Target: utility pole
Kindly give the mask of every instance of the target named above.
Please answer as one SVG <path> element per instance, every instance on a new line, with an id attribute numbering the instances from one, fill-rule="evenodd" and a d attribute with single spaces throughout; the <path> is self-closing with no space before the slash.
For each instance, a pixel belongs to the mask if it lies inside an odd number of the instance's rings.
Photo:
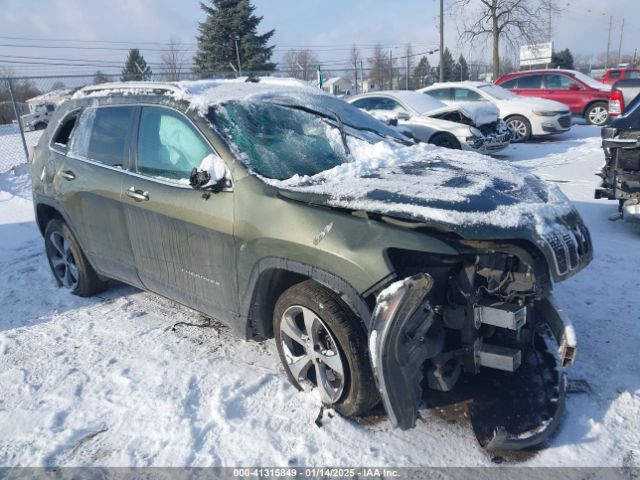
<path id="1" fill-rule="evenodd" d="M 440 30 L 440 56 L 439 81 L 442 82 L 444 81 L 444 67 L 443 63 L 444 57 L 444 15 L 443 11 L 444 7 L 444 0 L 440 0 L 440 26 L 439 24 Z"/>
<path id="2" fill-rule="evenodd" d="M 363 60 L 360 60 L 360 64 L 361 78 L 363 84 L 362 87 L 362 93 L 367 93 L 365 92 L 364 91 L 364 73 L 363 64 Z"/>
<path id="3" fill-rule="evenodd" d="M 406 90 L 409 90 L 409 85 L 410 67 L 410 60 L 409 56 L 407 56 L 406 61 L 406 80 L 405 85 L 406 83 Z"/>
<path id="4" fill-rule="evenodd" d="M 357 59 L 355 59 L 353 64 L 355 76 L 355 93 L 357 96 L 358 92 L 358 72 Z"/>
<path id="5" fill-rule="evenodd" d="M 621 61 L 621 55 L 622 45 L 624 26 L 625 20 L 623 17 L 622 22 L 620 34 L 619 48 L 618 51 L 618 65 L 620 65 Z"/>
<path id="6" fill-rule="evenodd" d="M 393 88 L 393 56 L 392 49 L 390 49 L 390 79 L 389 90 L 392 90 Z"/>
<path id="7" fill-rule="evenodd" d="M 552 6 L 551 1 L 549 1 L 548 6 L 548 42 L 551 43 L 552 41 Z"/>
<path id="8" fill-rule="evenodd" d="M 605 70 L 608 69 L 609 65 L 610 45 L 611 40 L 612 20 L 612 16 L 610 16 L 609 27 L 608 36 L 607 49 L 606 53 Z"/>
<path id="9" fill-rule="evenodd" d="M 636 68 L 637 51 L 637 47 L 634 51 L 633 61 L 632 66 L 632 68 Z"/>

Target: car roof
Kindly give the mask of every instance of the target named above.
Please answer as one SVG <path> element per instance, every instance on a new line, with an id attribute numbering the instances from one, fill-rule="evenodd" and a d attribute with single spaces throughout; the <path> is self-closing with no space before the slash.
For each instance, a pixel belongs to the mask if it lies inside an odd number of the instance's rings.
<path id="1" fill-rule="evenodd" d="M 245 78 L 168 82 L 114 82 L 88 86 L 81 89 L 74 94 L 73 99 L 79 99 L 109 97 L 148 96 L 167 96 L 179 101 L 186 101 L 196 108 L 207 108 L 212 105 L 234 100 L 244 100 L 250 97 L 258 95 L 265 97 L 289 96 L 302 98 L 306 95 L 330 95 L 317 88 L 313 88 L 307 83 L 295 79 L 266 77 L 255 81 L 249 81 Z"/>
<path id="2" fill-rule="evenodd" d="M 508 74 L 504 75 L 504 77 L 509 76 L 521 76 L 531 74 L 547 74 L 564 73 L 573 76 L 577 73 L 579 73 L 575 70 L 563 69 L 532 69 L 534 70 L 529 70 L 517 72 L 512 72 Z"/>
<path id="3" fill-rule="evenodd" d="M 477 88 L 485 86 L 489 86 L 494 85 L 489 82 L 473 81 L 461 81 L 459 82 L 437 82 L 431 85 L 432 86 L 425 87 L 425 91 L 431 88 L 438 87 L 436 88 L 457 87 L 475 87 Z"/>
<path id="4" fill-rule="evenodd" d="M 400 90 L 396 91 L 382 91 L 370 92 L 349 98 L 350 103 L 359 99 L 377 96 L 386 96 L 391 98 L 395 98 L 410 108 L 419 112 L 423 112 L 440 108 L 447 106 L 439 100 L 420 92 L 407 90 Z M 419 105 L 419 110 L 415 109 Z"/>

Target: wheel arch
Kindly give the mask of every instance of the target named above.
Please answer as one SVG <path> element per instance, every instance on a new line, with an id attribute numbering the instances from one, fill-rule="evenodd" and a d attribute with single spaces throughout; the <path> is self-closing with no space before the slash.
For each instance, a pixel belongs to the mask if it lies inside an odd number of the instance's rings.
<path id="1" fill-rule="evenodd" d="M 36 218 L 36 222 L 38 226 L 40 232 L 43 236 L 47 225 L 50 221 L 57 218 L 68 223 L 58 209 L 51 205 L 44 203 L 38 203 L 35 208 Z"/>
<path id="2" fill-rule="evenodd" d="M 595 99 L 588 102 L 582 111 L 582 116 L 584 117 L 589 109 L 594 105 L 598 103 L 602 103 L 608 106 L 608 102 L 606 100 L 602 99 Z"/>
<path id="3" fill-rule="evenodd" d="M 294 285 L 307 280 L 313 280 L 339 294 L 342 298 L 366 326 L 370 318 L 371 311 L 362 297 L 350 284 L 339 276 L 310 265 L 277 257 L 268 257 L 260 260 L 253 268 L 243 297 L 245 300 L 241 306 L 242 312 L 242 317 L 246 319 L 245 331 L 247 339 L 265 339 L 273 337 L 273 313 L 277 300 L 284 291 Z"/>
<path id="4" fill-rule="evenodd" d="M 459 149 L 463 148 L 462 147 L 460 142 L 456 136 L 452 133 L 448 131 L 440 130 L 435 132 L 434 132 L 429 139 L 427 143 L 432 143 L 435 137 L 440 136 L 447 136 L 451 138 L 458 146 Z"/>

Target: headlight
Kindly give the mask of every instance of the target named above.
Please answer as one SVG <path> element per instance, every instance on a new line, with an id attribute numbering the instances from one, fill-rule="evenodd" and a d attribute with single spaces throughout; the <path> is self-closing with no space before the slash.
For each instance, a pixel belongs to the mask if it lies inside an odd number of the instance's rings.
<path id="1" fill-rule="evenodd" d="M 564 112 L 556 111 L 550 111 L 534 110 L 533 113 L 539 116 L 550 117 L 551 117 L 562 114 Z"/>
<path id="2" fill-rule="evenodd" d="M 470 125 L 469 129 L 472 135 L 478 137 L 483 137 L 483 135 L 481 131 L 478 128 L 471 126 Z"/>

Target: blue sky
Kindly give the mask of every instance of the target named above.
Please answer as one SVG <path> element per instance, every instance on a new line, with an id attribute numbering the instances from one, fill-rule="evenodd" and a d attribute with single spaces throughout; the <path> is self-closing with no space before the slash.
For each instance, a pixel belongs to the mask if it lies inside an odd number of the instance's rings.
<path id="1" fill-rule="evenodd" d="M 21 56 L 75 58 L 116 63 L 124 60 L 127 47 L 138 46 L 149 62 L 157 62 L 161 53 L 152 49 L 162 49 L 171 36 L 178 38 L 189 48 L 194 48 L 197 23 L 204 18 L 198 0 L 0 0 L 0 22 L 3 26 L 0 36 L 70 39 L 123 41 L 118 45 L 108 45 L 113 50 L 50 48 L 41 48 L 47 45 L 60 47 L 76 45 L 68 42 L 26 41 L 6 38 L 0 39 L 0 61 L 25 61 L 6 55 Z M 314 48 L 323 62 L 343 61 L 348 54 L 349 46 L 354 43 L 361 45 L 365 58 L 376 41 L 400 54 L 404 43 L 413 42 L 416 53 L 438 45 L 437 19 L 438 0 L 254 0 L 258 14 L 264 16 L 262 30 L 276 28 L 273 44 L 278 45 L 274 58 L 277 62 L 288 48 L 307 46 Z M 558 0 L 565 11 L 553 19 L 556 47 L 569 48 L 575 53 L 600 53 L 606 49 L 608 14 L 615 16 L 611 50 L 617 51 L 621 19 L 624 14 L 628 16 L 625 28 L 623 50 L 632 52 L 634 47 L 640 46 L 640 26 L 627 15 L 637 9 L 637 0 Z M 447 16 L 445 20 L 447 45 L 457 54 L 461 52 L 473 59 L 489 58 L 483 44 L 463 45 L 458 43 L 455 19 Z M 13 63 L 13 69 L 25 73 L 67 73 L 80 70 L 96 70 L 92 67 L 80 69 Z M 15 44 L 32 44 L 32 48 L 19 48 Z M 437 56 L 433 56 L 432 63 L 437 63 Z"/>

